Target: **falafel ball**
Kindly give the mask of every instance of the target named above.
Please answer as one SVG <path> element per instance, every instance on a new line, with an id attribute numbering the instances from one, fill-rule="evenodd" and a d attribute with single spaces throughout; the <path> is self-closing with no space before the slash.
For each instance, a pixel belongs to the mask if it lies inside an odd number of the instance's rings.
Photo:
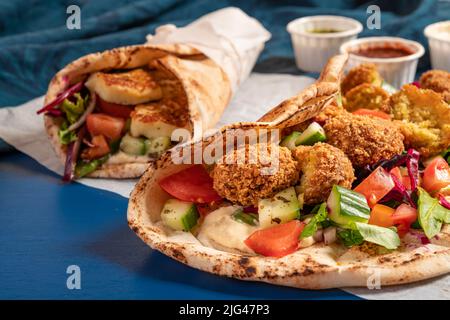
<path id="1" fill-rule="evenodd" d="M 343 80 L 341 84 L 341 91 L 343 95 L 344 95 L 353 88 L 361 84 L 365 83 L 372 84 L 376 86 L 381 86 L 383 80 L 380 74 L 379 74 L 375 65 L 370 63 L 365 63 L 367 64 L 362 64 L 355 67 L 350 70 Z"/>
<path id="2" fill-rule="evenodd" d="M 389 113 L 390 109 L 388 102 L 389 100 L 389 95 L 383 88 L 367 83 L 363 83 L 353 88 L 347 92 L 343 100 L 344 108 L 350 112 L 352 112 L 362 108 L 374 110 L 378 110 Z"/>
<path id="3" fill-rule="evenodd" d="M 420 89 L 413 85 L 404 85 L 401 90 L 390 97 L 391 113 L 405 138 L 405 147 L 417 149 L 423 158 L 427 158 L 435 155 L 448 148 L 450 144 L 450 105 L 446 103 L 438 93 L 428 89 Z"/>
<path id="4" fill-rule="evenodd" d="M 442 70 L 429 70 L 421 75 L 420 80 L 420 87 L 426 89 L 430 89 L 440 94 L 447 103 L 450 103 L 450 72 Z"/>
<path id="5" fill-rule="evenodd" d="M 329 120 L 324 126 L 328 143 L 340 149 L 345 153 L 352 163 L 354 167 L 361 167 L 374 164 L 383 159 L 389 159 L 395 155 L 402 153 L 404 151 L 403 136 L 397 126 L 391 121 L 347 113 L 339 115 Z"/>
<path id="6" fill-rule="evenodd" d="M 328 197 L 334 185 L 338 185 L 350 189 L 355 178 L 352 164 L 343 151 L 326 143 L 317 143 L 312 146 L 300 146 L 293 150 L 292 154 L 294 158 L 298 163 L 298 167 L 302 173 L 299 185 L 295 188 L 299 194 L 303 194 L 303 200 L 305 204 L 316 204 L 325 201 Z"/>
<path id="7" fill-rule="evenodd" d="M 244 206 L 257 205 L 259 199 L 268 198 L 273 196 L 278 192 L 293 185 L 298 181 L 299 175 L 296 162 L 293 158 L 289 149 L 273 144 L 263 144 L 246 145 L 226 154 L 219 163 L 215 165 L 211 174 L 213 181 L 213 186 L 219 195 L 234 203 L 240 204 Z M 273 172 L 267 172 L 264 175 L 261 170 L 273 168 Z"/>

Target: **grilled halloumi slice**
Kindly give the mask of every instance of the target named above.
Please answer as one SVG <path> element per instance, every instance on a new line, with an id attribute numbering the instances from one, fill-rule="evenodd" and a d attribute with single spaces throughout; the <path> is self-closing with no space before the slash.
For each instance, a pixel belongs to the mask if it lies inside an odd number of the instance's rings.
<path id="1" fill-rule="evenodd" d="M 137 105 L 131 115 L 130 134 L 135 137 L 143 136 L 149 139 L 159 137 L 170 137 L 173 131 L 178 128 L 186 126 L 186 114 L 181 111 L 183 110 L 176 110 L 175 103 L 166 103 L 162 102 L 160 103 L 154 103 Z"/>
<path id="2" fill-rule="evenodd" d="M 100 98 L 108 102 L 127 105 L 134 105 L 161 99 L 162 97 L 162 89 L 149 72 L 143 69 L 135 69 L 130 71 L 117 73 L 111 73 L 97 72 L 91 75 L 86 82 L 86 87 L 100 96 Z"/>

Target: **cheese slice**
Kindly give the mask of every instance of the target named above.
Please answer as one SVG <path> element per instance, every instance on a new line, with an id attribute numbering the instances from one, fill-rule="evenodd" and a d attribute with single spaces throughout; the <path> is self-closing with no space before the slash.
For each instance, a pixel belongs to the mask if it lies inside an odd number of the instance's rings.
<path id="1" fill-rule="evenodd" d="M 143 136 L 149 139 L 165 136 L 170 137 L 174 130 L 180 127 L 184 127 L 183 122 L 183 116 L 172 112 L 163 104 L 144 104 L 142 105 L 138 105 L 131 114 L 130 134 L 135 137 Z"/>
<path id="2" fill-rule="evenodd" d="M 86 87 L 100 96 L 100 98 L 108 102 L 126 105 L 134 105 L 142 103 L 162 99 L 162 91 L 160 86 L 153 78 L 149 71 L 142 69 L 135 69 L 127 72 L 110 73 L 98 72 L 92 74 L 88 79 L 86 83 Z"/>

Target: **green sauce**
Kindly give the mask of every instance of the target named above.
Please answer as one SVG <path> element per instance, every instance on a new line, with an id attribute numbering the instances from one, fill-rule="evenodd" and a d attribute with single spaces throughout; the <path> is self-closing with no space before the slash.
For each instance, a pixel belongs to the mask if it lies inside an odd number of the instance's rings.
<path id="1" fill-rule="evenodd" d="M 340 32 L 343 30 L 331 29 L 327 29 L 323 28 L 325 29 L 316 29 L 308 30 L 309 33 L 335 33 Z"/>

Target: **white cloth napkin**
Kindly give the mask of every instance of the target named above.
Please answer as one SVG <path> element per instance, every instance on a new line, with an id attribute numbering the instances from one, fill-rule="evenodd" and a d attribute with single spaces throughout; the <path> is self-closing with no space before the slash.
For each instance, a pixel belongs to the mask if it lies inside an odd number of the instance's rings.
<path id="1" fill-rule="evenodd" d="M 203 16 L 185 27 L 179 28 L 172 24 L 163 25 L 157 28 L 155 35 L 147 35 L 147 43 L 154 44 L 169 44 L 180 43 L 187 44 L 199 50 L 217 63 L 230 78 L 233 93 L 235 93 L 240 84 L 248 77 L 260 53 L 264 47 L 264 43 L 270 39 L 271 35 L 257 20 L 249 16 L 240 9 L 235 7 L 229 7 L 212 12 Z"/>

